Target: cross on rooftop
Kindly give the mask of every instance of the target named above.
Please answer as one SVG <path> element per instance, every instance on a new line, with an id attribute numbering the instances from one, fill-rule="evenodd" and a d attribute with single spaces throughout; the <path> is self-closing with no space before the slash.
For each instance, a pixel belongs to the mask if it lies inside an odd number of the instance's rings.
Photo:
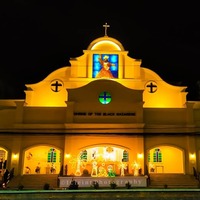
<path id="1" fill-rule="evenodd" d="M 110 26 L 110 24 L 109 26 L 106 22 L 105 25 L 102 26 L 105 28 L 105 36 L 107 36 L 107 28 L 111 27 Z"/>

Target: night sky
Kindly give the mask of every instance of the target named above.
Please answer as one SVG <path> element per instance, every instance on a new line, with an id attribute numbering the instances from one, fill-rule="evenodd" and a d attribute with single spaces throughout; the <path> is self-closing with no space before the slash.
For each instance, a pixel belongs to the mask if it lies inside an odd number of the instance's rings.
<path id="1" fill-rule="evenodd" d="M 108 30 L 108 36 L 115 38 L 121 42 L 130 57 L 135 58 L 142 59 L 142 66 L 150 69 L 154 71 L 165 81 L 171 84 L 176 85 L 188 86 L 188 100 L 200 100 L 200 72 L 198 72 L 200 67 L 200 18 L 199 6 L 192 1 L 184 3 L 183 1 L 152 1 L 132 0 L 114 1 L 78 0 L 74 1 L 64 0 L 0 0 L 0 24 L 1 28 L 0 45 L 1 50 L 0 69 L 0 99 L 18 99 L 25 98 L 25 84 L 29 84 L 38 82 L 44 79 L 48 74 L 57 69 L 64 66 L 69 66 L 69 58 L 82 56 L 84 51 L 93 40 L 104 35 L 103 23 L 107 22 L 110 26 Z"/>

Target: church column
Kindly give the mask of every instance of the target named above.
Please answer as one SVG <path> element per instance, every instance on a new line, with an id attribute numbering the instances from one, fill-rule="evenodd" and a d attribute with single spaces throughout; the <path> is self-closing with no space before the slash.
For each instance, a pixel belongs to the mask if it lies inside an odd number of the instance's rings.
<path id="1" fill-rule="evenodd" d="M 22 158 L 21 159 L 22 154 L 20 148 L 21 150 L 21 142 L 22 138 L 21 135 L 15 135 L 13 140 L 12 141 L 13 145 L 12 143 L 11 159 L 11 169 L 14 168 L 14 175 L 17 175 L 21 173 L 22 167 L 22 162 L 21 164 Z"/>
<path id="2" fill-rule="evenodd" d="M 143 136 L 137 136 L 137 162 L 138 162 L 140 166 L 142 171 L 141 172 L 143 175 L 144 173 L 144 140 Z"/>
<path id="3" fill-rule="evenodd" d="M 185 158 L 186 156 L 185 166 L 186 164 L 185 169 L 186 174 L 193 174 L 193 168 L 194 166 L 197 170 L 196 155 L 197 155 L 196 148 L 196 144 L 195 140 L 196 142 L 195 136 L 189 136 L 185 137 L 187 138 L 187 149 L 186 154 Z"/>
<path id="4" fill-rule="evenodd" d="M 118 68 L 118 78 L 120 79 L 124 78 L 124 56 L 123 55 L 119 55 L 119 59 L 118 64 L 119 65 Z"/>
<path id="5" fill-rule="evenodd" d="M 88 64 L 87 62 L 88 66 L 88 70 L 87 74 L 88 78 L 92 78 L 93 64 L 93 54 L 89 55 L 87 57 L 88 61 L 87 60 Z M 89 60 L 88 58 L 90 56 Z"/>
<path id="6" fill-rule="evenodd" d="M 194 120 L 193 116 L 194 112 L 193 105 L 194 107 L 194 103 L 188 102 L 187 101 L 186 106 L 187 106 L 186 119 L 188 125 L 193 125 L 194 124 Z"/>
<path id="7" fill-rule="evenodd" d="M 140 78 L 140 71 L 141 61 L 142 63 L 141 59 L 137 59 L 134 61 L 133 74 L 133 78 L 138 79 Z"/>

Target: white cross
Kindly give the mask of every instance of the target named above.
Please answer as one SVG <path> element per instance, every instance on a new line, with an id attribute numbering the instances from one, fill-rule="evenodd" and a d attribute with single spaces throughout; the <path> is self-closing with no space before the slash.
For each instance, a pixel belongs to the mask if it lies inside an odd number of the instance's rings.
<path id="1" fill-rule="evenodd" d="M 106 22 L 105 25 L 102 26 L 105 28 L 105 36 L 107 36 L 107 28 L 111 26 L 110 25 L 109 26 Z"/>

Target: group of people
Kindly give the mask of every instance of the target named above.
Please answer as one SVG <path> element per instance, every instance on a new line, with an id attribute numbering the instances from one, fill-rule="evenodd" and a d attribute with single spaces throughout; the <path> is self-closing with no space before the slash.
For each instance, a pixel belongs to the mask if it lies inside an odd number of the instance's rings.
<path id="1" fill-rule="evenodd" d="M 5 169 L 3 174 L 1 182 L 1 186 L 3 189 L 7 188 L 7 185 L 9 182 L 14 176 L 14 167 L 13 169 L 9 171 L 8 169 Z"/>

